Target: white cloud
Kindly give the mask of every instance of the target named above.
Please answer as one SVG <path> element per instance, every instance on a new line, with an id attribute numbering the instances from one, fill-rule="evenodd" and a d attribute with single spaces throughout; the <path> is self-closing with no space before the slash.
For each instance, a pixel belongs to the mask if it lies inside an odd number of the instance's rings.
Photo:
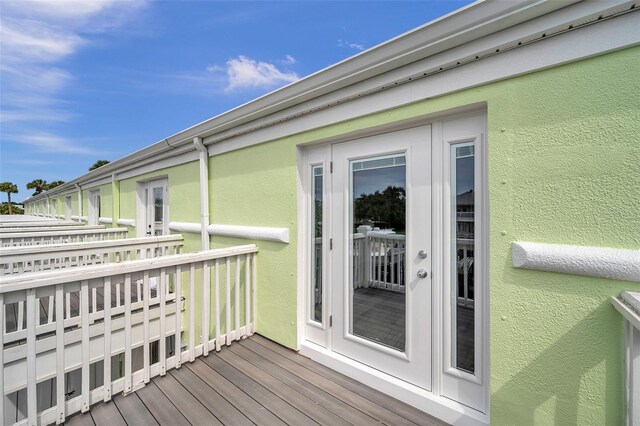
<path id="1" fill-rule="evenodd" d="M 46 133 L 35 133 L 31 134 L 26 134 L 10 136 L 6 139 L 23 144 L 33 146 L 41 152 L 48 153 L 84 154 L 94 154 L 97 152 L 89 147 L 84 147 L 77 144 L 77 143 L 70 139 Z"/>
<path id="2" fill-rule="evenodd" d="M 281 61 L 282 64 L 287 65 L 291 65 L 296 63 L 297 62 L 295 58 L 292 56 L 288 54 L 285 57 L 285 59 Z"/>
<path id="3" fill-rule="evenodd" d="M 342 47 L 349 48 L 361 51 L 365 50 L 365 46 L 362 44 L 357 43 L 353 43 L 340 39 L 338 41 L 338 47 Z"/>
<path id="4" fill-rule="evenodd" d="M 295 72 L 281 70 L 275 65 L 271 63 L 259 61 L 241 55 L 227 61 L 225 67 L 215 65 L 207 67 L 207 71 L 212 73 L 225 72 L 227 76 L 226 86 L 225 90 L 229 92 L 243 89 L 262 88 L 271 88 L 283 84 L 287 84 L 296 81 L 300 78 Z M 296 60 L 288 54 L 285 60 Z"/>
<path id="5" fill-rule="evenodd" d="M 144 4 L 143 0 L 120 1 L 116 0 L 3 0 L 0 21 L 0 49 L 2 53 L 0 72 L 2 83 L 2 109 L 0 119 L 3 123 L 30 123 L 23 128 L 15 127 L 8 131 L 17 134 L 28 128 L 27 133 L 37 130 L 45 133 L 27 138 L 24 142 L 52 152 L 85 153 L 83 148 L 71 145 L 63 138 L 58 138 L 44 131 L 49 123 L 68 121 L 73 117 L 73 113 L 60 107 L 65 91 L 74 77 L 64 66 L 64 60 L 91 44 L 93 35 L 122 25 Z M 60 143 L 60 148 L 55 147 L 55 143 Z"/>

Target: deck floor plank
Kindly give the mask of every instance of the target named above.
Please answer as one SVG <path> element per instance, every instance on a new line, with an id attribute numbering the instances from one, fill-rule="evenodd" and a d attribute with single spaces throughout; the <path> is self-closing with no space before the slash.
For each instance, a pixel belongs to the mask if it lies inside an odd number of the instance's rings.
<path id="1" fill-rule="evenodd" d="M 90 413 L 94 422 L 96 426 L 128 426 L 122 415 L 114 403 L 110 402 L 96 405 L 95 407 L 91 409 Z"/>
<path id="2" fill-rule="evenodd" d="M 261 336 L 256 335 L 251 339 L 240 343 L 272 360 L 283 363 L 282 358 L 292 361 L 299 367 L 292 367 L 290 371 L 299 372 L 302 376 L 307 377 L 315 384 L 328 390 L 335 390 L 338 394 L 331 392 L 335 395 L 340 395 L 340 398 L 356 407 L 368 407 L 370 403 L 374 404 L 371 411 L 366 411 L 370 416 L 392 424 L 404 424 L 408 423 L 423 424 L 441 424 L 440 421 L 411 406 L 386 395 L 321 365 Z M 348 391 L 341 393 L 341 389 Z M 305 370 L 311 373 L 307 374 Z"/>
<path id="3" fill-rule="evenodd" d="M 206 356 L 197 358 L 193 363 L 184 363 L 181 368 L 172 370 L 164 377 L 157 377 L 144 387 L 127 396 L 117 395 L 111 403 L 93 406 L 90 414 L 79 414 L 70 418 L 68 424 L 74 425 L 119 426 L 125 423 L 129 425 L 236 425 L 240 426 L 327 425 L 360 426 L 380 424 L 391 425 L 446 425 L 431 416 L 332 370 L 258 335 L 254 335 Z"/>
<path id="4" fill-rule="evenodd" d="M 74 415 L 65 421 L 65 425 L 72 426 L 94 426 L 95 424 L 92 417 L 90 413 L 79 413 Z"/>
<path id="5" fill-rule="evenodd" d="M 184 366 L 179 370 L 172 370 L 170 373 L 175 379 L 210 411 L 223 424 L 230 424 L 242 426 L 254 425 L 250 420 L 249 420 L 233 405 L 217 392 L 216 388 L 212 387 L 204 381 L 190 369 Z M 211 384 L 216 387 L 217 382 L 212 379 Z M 206 365 L 205 369 L 210 370 Z"/>
<path id="6" fill-rule="evenodd" d="M 155 385 L 154 380 L 141 389 L 137 391 L 137 393 L 141 400 L 149 411 L 160 425 L 165 425 L 169 426 L 178 425 L 185 425 L 189 423 L 187 419 L 182 414 L 178 408 L 169 400 L 159 388 Z"/>
<path id="7" fill-rule="evenodd" d="M 204 361 L 211 367 L 235 383 L 245 392 L 255 398 L 260 398 L 268 407 L 288 424 L 327 424 L 332 421 L 341 421 L 334 414 L 315 406 L 314 402 L 306 398 L 268 375 L 255 370 L 240 367 L 228 356 L 223 357 L 222 355 L 234 354 L 226 350 L 220 352 L 217 357 L 209 357 Z"/>
<path id="8" fill-rule="evenodd" d="M 378 421 L 358 409 L 346 403 L 320 388 L 313 385 L 269 360 L 252 351 L 243 345 L 231 345 L 229 349 L 248 361 L 254 366 L 270 374 L 307 397 L 313 400 L 318 404 L 332 411 L 350 423 L 357 426 L 367 426 Z"/>
<path id="9" fill-rule="evenodd" d="M 217 425 L 223 424 L 197 399 L 181 384 L 176 379 L 173 375 L 168 374 L 163 377 L 157 378 L 154 382 L 158 387 L 176 407 L 179 407 L 180 411 L 192 425 L 196 426 Z"/>
<path id="10" fill-rule="evenodd" d="M 363 397 L 386 409 L 398 414 L 410 421 L 417 424 L 426 424 L 441 425 L 445 423 L 421 411 L 414 407 L 400 401 L 333 370 L 296 353 L 274 342 L 256 334 L 250 339 L 245 340 L 240 343 L 259 350 L 255 345 L 257 344 L 308 369 L 330 381 Z M 373 417 L 380 418 L 373 415 Z"/>
<path id="11" fill-rule="evenodd" d="M 244 392 L 199 359 L 194 362 L 186 365 L 187 369 L 193 372 L 209 386 L 217 392 L 231 404 L 232 404 L 252 422 L 259 425 L 272 426 L 282 426 L 286 424 L 282 420 Z M 213 353 L 208 356 L 216 356 Z M 181 369 L 180 374 L 183 374 Z"/>
<path id="12" fill-rule="evenodd" d="M 127 423 L 131 425 L 150 426 L 158 425 L 158 423 L 153 416 L 146 408 L 136 393 L 132 393 L 125 396 L 121 395 L 117 396 L 113 401 L 116 406 Z"/>

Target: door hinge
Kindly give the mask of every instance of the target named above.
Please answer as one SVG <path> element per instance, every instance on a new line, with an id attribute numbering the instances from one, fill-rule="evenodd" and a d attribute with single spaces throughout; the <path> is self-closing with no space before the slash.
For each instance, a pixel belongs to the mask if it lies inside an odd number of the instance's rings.
<path id="1" fill-rule="evenodd" d="M 332 315 L 330 315 L 329 320 L 329 327 L 332 327 Z"/>
<path id="2" fill-rule="evenodd" d="M 330 238 L 330 242 L 329 247 L 330 245 L 329 249 L 332 250 L 333 248 L 333 242 L 332 238 Z"/>
<path id="3" fill-rule="evenodd" d="M 333 163 L 331 160 L 330 165 L 330 173 L 333 173 Z"/>

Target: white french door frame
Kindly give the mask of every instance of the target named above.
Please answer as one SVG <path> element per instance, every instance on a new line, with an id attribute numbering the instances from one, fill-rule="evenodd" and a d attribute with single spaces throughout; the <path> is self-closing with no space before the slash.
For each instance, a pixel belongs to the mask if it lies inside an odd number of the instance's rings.
<path id="1" fill-rule="evenodd" d="M 89 201 L 88 224 L 91 225 L 98 225 L 99 222 L 101 195 L 99 188 L 98 190 L 89 190 L 89 198 L 88 203 Z"/>
<path id="2" fill-rule="evenodd" d="M 155 224 L 153 219 L 154 209 L 151 193 L 154 188 L 163 187 L 163 214 L 162 235 L 169 235 L 169 193 L 168 178 L 163 176 L 137 182 L 136 217 L 136 237 L 148 237 L 150 231 L 152 237 L 155 231 Z M 151 231 L 148 230 L 151 224 Z"/>
<path id="3" fill-rule="evenodd" d="M 397 123 L 376 129 L 378 134 L 424 125 L 431 125 L 432 147 L 432 189 L 431 193 L 432 225 L 432 322 L 432 384 L 430 392 L 332 351 L 331 333 L 329 327 L 331 288 L 326 279 L 323 283 L 323 324 L 318 324 L 308 320 L 310 248 L 310 227 L 311 220 L 309 184 L 310 164 L 325 164 L 325 171 L 330 167 L 332 156 L 331 144 L 360 139 L 373 134 L 354 135 L 340 140 L 335 139 L 319 142 L 308 148 L 301 145 L 298 151 L 298 215 L 299 222 L 298 248 L 298 340 L 301 353 L 329 367 L 451 423 L 484 424 L 489 423 L 489 285 L 488 262 L 489 254 L 488 233 L 489 225 L 486 108 L 484 106 L 448 116 L 442 113 L 412 121 L 403 127 Z M 475 376 L 452 368 L 451 303 L 458 303 L 451 296 L 451 229 L 449 181 L 450 166 L 449 157 L 451 143 L 475 142 L 474 176 L 475 198 L 475 277 L 474 304 L 477 313 L 475 324 Z M 331 219 L 327 213 L 332 211 L 331 198 L 327 193 L 330 186 L 330 174 L 325 172 L 323 201 L 324 254 L 322 259 L 329 259 L 328 246 L 333 232 Z M 464 395 L 466 382 L 479 388 L 482 395 L 481 407 L 473 408 L 457 399 L 465 399 L 463 395 L 456 395 L 451 383 L 463 383 L 460 392 Z M 475 124 L 475 131 L 460 134 L 448 131 L 458 120 L 472 120 Z M 324 277 L 332 277 L 332 263 L 324 261 Z"/>

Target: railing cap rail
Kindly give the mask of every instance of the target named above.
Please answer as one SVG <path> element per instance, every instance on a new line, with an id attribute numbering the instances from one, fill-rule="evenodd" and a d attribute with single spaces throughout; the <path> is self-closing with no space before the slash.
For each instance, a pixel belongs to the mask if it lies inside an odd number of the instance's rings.
<path id="1" fill-rule="evenodd" d="M 105 229 L 105 225 L 85 225 L 76 223 L 75 225 L 53 225 L 46 227 L 24 227 L 20 226 L 0 228 L 0 233 L 4 234 L 13 233 L 27 233 L 31 234 L 36 233 L 52 232 L 63 231 L 84 230 L 88 230 Z"/>
<path id="2" fill-rule="evenodd" d="M 50 271 L 41 271 L 9 276 L 0 277 L 0 294 L 54 285 L 93 279 L 143 271 L 213 260 L 233 256 L 258 252 L 258 247 L 254 244 L 244 245 L 192 253 L 179 254 L 148 259 L 79 267 Z"/>
<path id="3" fill-rule="evenodd" d="M 4 239 L 9 238 L 37 237 L 50 236 L 64 236 L 88 234 L 100 234 L 119 233 L 128 232 L 128 228 L 108 228 L 104 229 L 91 229 L 69 230 L 63 230 L 52 232 L 53 231 L 37 232 L 4 233 L 0 233 L 0 238 Z"/>
<path id="4" fill-rule="evenodd" d="M 180 234 L 124 239 L 104 240 L 88 242 L 80 242 L 26 246 L 4 247 L 0 248 L 0 259 L 4 256 L 9 256 L 35 254 L 63 251 L 72 251 L 82 249 L 95 249 L 126 246 L 134 246 L 152 244 L 159 244 L 171 242 L 183 242 L 185 238 Z"/>

